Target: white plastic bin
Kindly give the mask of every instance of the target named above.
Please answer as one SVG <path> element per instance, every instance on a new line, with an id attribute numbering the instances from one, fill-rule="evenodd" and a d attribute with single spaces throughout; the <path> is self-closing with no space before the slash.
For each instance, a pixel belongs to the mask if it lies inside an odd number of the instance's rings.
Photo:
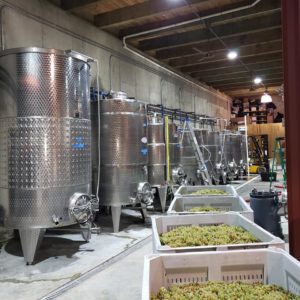
<path id="1" fill-rule="evenodd" d="M 210 281 L 223 281 L 227 282 L 240 281 L 249 283 L 260 282 L 266 284 L 274 284 L 280 286 L 290 292 L 300 296 L 300 262 L 281 249 L 275 248 L 258 249 L 234 251 L 191 253 L 170 254 L 162 255 L 153 255 L 145 258 L 144 267 L 142 300 L 150 300 L 150 295 L 158 292 L 161 287 L 168 287 L 172 285 L 176 285 Z"/>
<path id="2" fill-rule="evenodd" d="M 278 247 L 284 249 L 284 241 L 268 232 L 253 222 L 238 213 L 232 212 L 220 214 L 207 214 L 185 215 L 164 216 L 152 217 L 152 232 L 153 248 L 154 252 L 165 253 L 188 252 L 211 251 L 234 250 L 239 249 L 262 248 L 271 247 L 269 246 Z M 196 225 L 198 226 L 213 225 L 217 224 L 224 224 L 236 226 L 240 226 L 254 235 L 260 242 L 253 243 L 220 245 L 204 246 L 180 247 L 173 248 L 166 245 L 161 245 L 160 238 L 160 234 L 167 232 L 180 226 L 189 226 Z"/>
<path id="3" fill-rule="evenodd" d="M 238 212 L 253 222 L 253 211 L 249 205 L 245 201 L 242 197 L 238 196 L 222 197 L 188 197 L 176 196 L 173 200 L 167 212 L 168 215 L 181 214 L 179 215 L 196 214 L 202 214 L 213 213 L 211 212 L 189 212 L 190 209 L 194 207 L 209 206 L 216 208 L 221 210 L 223 212 L 215 212 L 218 213 L 233 211 Z"/>
<path id="4" fill-rule="evenodd" d="M 238 196 L 237 192 L 233 186 L 231 185 L 205 185 L 207 186 L 200 185 L 202 186 L 182 186 L 174 193 L 175 197 L 178 196 L 198 197 L 227 197 Z M 199 190 L 203 190 L 204 189 L 213 189 L 225 191 L 228 195 L 218 195 L 220 194 L 212 195 L 192 195 L 190 194 Z"/>

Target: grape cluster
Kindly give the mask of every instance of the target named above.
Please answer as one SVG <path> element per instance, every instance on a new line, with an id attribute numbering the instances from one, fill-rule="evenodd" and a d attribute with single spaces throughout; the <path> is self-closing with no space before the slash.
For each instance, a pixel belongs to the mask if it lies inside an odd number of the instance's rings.
<path id="1" fill-rule="evenodd" d="M 217 189 L 198 189 L 200 190 L 191 193 L 191 195 L 228 195 L 228 193 L 223 190 Z"/>
<path id="2" fill-rule="evenodd" d="M 252 234 L 239 226 L 232 226 L 224 224 L 219 225 L 195 226 L 181 226 L 174 229 L 168 232 L 162 233 L 160 236 L 160 240 L 162 245 L 167 245 L 171 247 L 183 247 L 202 246 L 215 245 L 234 244 L 238 244 L 251 243 L 258 242 L 258 239 Z"/>
<path id="3" fill-rule="evenodd" d="M 274 285 L 264 285 L 260 283 L 249 283 L 235 282 L 231 283 L 219 282 L 211 282 L 213 281 L 202 284 L 195 283 L 191 284 L 178 286 L 174 285 L 167 289 L 162 287 L 156 295 L 151 295 L 151 300 L 239 300 L 237 299 L 246 300 L 300 300 L 300 296 L 297 296 L 286 291 L 281 287 Z"/>
<path id="4" fill-rule="evenodd" d="M 194 207 L 188 210 L 190 212 L 221 212 L 223 211 L 219 208 L 214 207 L 210 206 L 197 206 L 199 207 Z"/>

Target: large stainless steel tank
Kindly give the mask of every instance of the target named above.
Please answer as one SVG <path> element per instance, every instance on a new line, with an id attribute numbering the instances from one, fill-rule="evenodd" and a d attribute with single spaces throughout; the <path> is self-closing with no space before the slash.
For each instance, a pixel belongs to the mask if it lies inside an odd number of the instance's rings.
<path id="1" fill-rule="evenodd" d="M 4 222 L 7 227 L 19 229 L 25 261 L 32 264 L 38 243 L 43 235 L 45 228 L 68 225 L 77 222 L 85 222 L 90 216 L 90 201 L 89 197 L 91 178 L 91 150 L 89 92 L 89 65 L 84 57 L 74 53 L 51 49 L 31 48 L 18 48 L 4 51 L 0 53 L 0 200 L 0 210 L 4 210 Z M 77 207 L 83 215 L 77 215 Z"/>
<path id="2" fill-rule="evenodd" d="M 187 184 L 192 185 L 196 185 L 201 183 L 200 171 L 199 169 L 197 160 L 195 154 L 189 135 L 189 132 L 190 131 L 186 130 L 181 133 L 181 137 L 180 138 L 182 142 L 181 143 L 181 152 L 182 150 L 181 159 L 181 164 L 183 168 L 186 175 L 186 180 Z"/>
<path id="3" fill-rule="evenodd" d="M 245 175 L 246 173 L 248 160 L 247 155 L 247 139 L 245 135 L 243 134 L 242 133 L 240 138 L 241 140 L 241 149 L 240 147 L 241 153 L 240 170 L 241 175 Z"/>
<path id="4" fill-rule="evenodd" d="M 151 186 L 157 189 L 162 211 L 165 211 L 167 196 L 168 186 L 179 185 L 184 181 L 184 172 L 180 164 L 180 156 L 181 150 L 179 142 L 178 134 L 176 125 L 172 122 L 169 123 L 167 127 L 162 118 L 155 115 L 149 117 L 148 126 L 148 147 L 149 151 L 148 174 L 148 179 Z M 168 181 L 167 159 L 169 153 L 169 179 Z M 166 127 L 168 130 L 168 139 L 166 139 Z"/>
<path id="5" fill-rule="evenodd" d="M 181 159 L 182 150 L 181 146 L 179 142 L 179 134 L 177 126 L 175 123 L 169 123 L 168 129 L 169 135 L 169 144 L 170 166 L 170 173 L 171 179 L 173 184 L 178 185 L 182 184 L 184 180 L 185 176 L 185 172 L 180 163 Z"/>
<path id="6" fill-rule="evenodd" d="M 157 186 L 164 185 L 167 180 L 167 164 L 165 129 L 165 124 L 161 118 L 152 116 L 149 120 L 148 125 L 148 144 L 149 154 L 148 171 L 148 175 L 149 183 L 153 186 Z M 168 123 L 169 143 L 170 173 L 170 179 L 172 183 L 177 184 L 183 174 L 181 174 L 182 170 L 179 170 L 181 149 L 180 148 L 178 133 L 176 124 L 172 123 Z"/>
<path id="7" fill-rule="evenodd" d="M 233 180 L 234 178 L 238 177 L 239 170 L 238 169 L 238 161 L 236 161 L 240 159 L 240 150 L 239 137 L 238 135 L 231 132 L 225 131 L 224 131 L 221 136 L 221 142 L 223 151 L 224 163 L 226 167 L 227 176 L 229 180 Z"/>
<path id="8" fill-rule="evenodd" d="M 220 137 L 220 133 L 216 131 L 209 131 L 205 129 L 195 129 L 195 135 L 199 145 L 208 171 L 212 179 L 213 183 L 218 184 L 223 177 L 224 176 L 224 172 L 221 161 L 221 152 Z"/>
<path id="9" fill-rule="evenodd" d="M 157 117 L 150 117 L 148 124 L 148 146 L 149 152 L 148 173 L 148 177 L 149 183 L 153 186 L 158 186 L 166 184 L 166 149 L 164 129 L 164 125 L 163 121 Z"/>
<path id="10" fill-rule="evenodd" d="M 120 92 L 110 94 L 108 99 L 100 100 L 100 139 L 101 143 L 100 150 L 100 194 L 99 194 L 101 205 L 111 207 L 113 220 L 114 231 L 118 233 L 121 210 L 121 206 L 125 205 L 151 202 L 152 198 L 151 187 L 147 180 L 148 149 L 147 144 L 147 124 L 146 105 L 139 101 L 133 99 L 129 99 L 125 93 Z M 92 126 L 97 128 L 97 123 Z"/>

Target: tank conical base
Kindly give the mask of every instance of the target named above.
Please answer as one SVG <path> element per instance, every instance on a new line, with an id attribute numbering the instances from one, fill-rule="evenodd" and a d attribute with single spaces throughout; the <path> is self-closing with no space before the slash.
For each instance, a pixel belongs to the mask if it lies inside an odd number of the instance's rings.
<path id="1" fill-rule="evenodd" d="M 112 206 L 111 209 L 113 225 L 113 229 L 115 233 L 119 232 L 119 228 L 121 213 L 121 206 Z"/>
<path id="2" fill-rule="evenodd" d="M 86 222 L 85 224 L 81 224 L 80 226 L 82 231 L 81 230 L 81 234 L 84 240 L 87 242 L 91 239 L 91 229 L 92 225 L 91 222 Z"/>
<path id="3" fill-rule="evenodd" d="M 37 228 L 39 229 L 19 229 L 19 231 L 21 242 L 22 249 L 24 257 L 25 260 L 27 264 L 31 264 L 34 260 L 36 252 L 40 245 L 44 235 L 45 231 L 45 229 Z"/>
<path id="4" fill-rule="evenodd" d="M 158 190 L 160 200 L 162 211 L 163 212 L 165 212 L 166 205 L 167 193 L 168 186 L 166 185 L 162 186 L 161 186 L 157 188 Z"/>

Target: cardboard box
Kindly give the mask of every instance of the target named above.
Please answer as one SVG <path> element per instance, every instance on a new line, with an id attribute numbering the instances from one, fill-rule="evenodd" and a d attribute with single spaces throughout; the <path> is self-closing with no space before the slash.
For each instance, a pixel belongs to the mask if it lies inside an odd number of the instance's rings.
<path id="1" fill-rule="evenodd" d="M 244 124 L 245 122 L 244 117 L 240 117 L 236 118 L 232 118 L 230 119 L 231 123 L 236 124 Z M 247 125 L 252 123 L 252 121 L 251 117 L 248 116 L 246 117 L 247 121 Z"/>
<path id="2" fill-rule="evenodd" d="M 267 123 L 274 123 L 274 117 L 272 116 L 267 116 Z"/>

